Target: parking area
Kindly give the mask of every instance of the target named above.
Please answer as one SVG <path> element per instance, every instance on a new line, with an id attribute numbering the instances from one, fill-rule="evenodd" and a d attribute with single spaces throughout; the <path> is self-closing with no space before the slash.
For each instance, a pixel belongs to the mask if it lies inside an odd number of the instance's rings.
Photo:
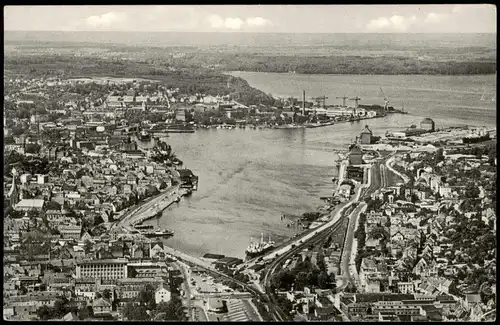
<path id="1" fill-rule="evenodd" d="M 189 285 L 190 285 L 192 293 L 196 294 L 209 293 L 224 293 L 233 292 L 234 290 L 220 283 L 216 283 L 211 276 L 206 275 L 202 274 L 191 274 L 190 281 Z"/>
<path id="2" fill-rule="evenodd" d="M 194 306 L 193 309 L 193 321 L 198 321 L 203 322 L 208 321 L 208 320 L 204 311 L 202 307 L 196 306 Z"/>
<path id="3" fill-rule="evenodd" d="M 227 312 L 223 313 L 219 313 L 207 312 L 208 320 L 211 321 L 232 321 L 230 322 L 263 321 L 252 306 L 252 302 L 248 300 L 234 299 L 226 299 L 225 303 L 227 307 Z"/>

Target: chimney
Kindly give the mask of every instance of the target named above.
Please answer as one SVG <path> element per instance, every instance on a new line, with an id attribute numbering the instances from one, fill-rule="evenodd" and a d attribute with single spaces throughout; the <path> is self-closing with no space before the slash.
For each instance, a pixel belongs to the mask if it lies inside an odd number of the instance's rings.
<path id="1" fill-rule="evenodd" d="M 304 116 L 305 114 L 305 90 L 303 90 L 303 94 L 302 107 L 302 112 Z"/>

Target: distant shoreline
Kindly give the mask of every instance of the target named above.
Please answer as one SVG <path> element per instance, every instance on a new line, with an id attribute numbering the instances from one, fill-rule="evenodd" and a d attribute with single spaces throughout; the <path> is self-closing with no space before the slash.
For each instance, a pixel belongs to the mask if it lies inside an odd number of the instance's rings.
<path id="1" fill-rule="evenodd" d="M 308 72 L 295 73 L 285 72 L 259 71 L 247 70 L 229 70 L 227 71 L 222 71 L 221 73 L 234 76 L 233 73 L 252 73 L 271 74 L 294 75 L 307 75 L 342 76 L 398 76 L 402 77 L 407 76 L 427 76 L 446 77 L 469 76 L 487 76 L 496 75 L 496 73 L 468 74 L 436 74 L 420 73 L 398 74 L 374 74 L 364 73 L 366 74 L 358 73 L 330 73 Z"/>

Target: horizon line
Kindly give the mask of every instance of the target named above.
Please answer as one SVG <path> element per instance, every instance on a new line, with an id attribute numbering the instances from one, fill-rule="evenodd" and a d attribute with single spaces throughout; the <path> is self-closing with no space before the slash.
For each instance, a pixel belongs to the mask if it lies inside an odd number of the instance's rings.
<path id="1" fill-rule="evenodd" d="M 445 33 L 439 32 L 279 32 L 281 31 L 267 32 L 243 31 L 242 30 L 236 31 L 222 30 L 224 31 L 145 31 L 123 30 L 77 30 L 73 31 L 65 30 L 4 30 L 4 32 L 23 32 L 27 33 L 48 32 L 78 33 L 104 33 L 108 32 L 117 33 L 198 33 L 202 34 L 215 33 L 228 33 L 235 34 L 239 33 L 246 34 L 324 34 L 328 35 L 337 34 L 395 34 L 400 35 L 410 34 L 433 35 L 447 35 L 470 34 L 497 34 L 497 32 L 449 32 Z"/>

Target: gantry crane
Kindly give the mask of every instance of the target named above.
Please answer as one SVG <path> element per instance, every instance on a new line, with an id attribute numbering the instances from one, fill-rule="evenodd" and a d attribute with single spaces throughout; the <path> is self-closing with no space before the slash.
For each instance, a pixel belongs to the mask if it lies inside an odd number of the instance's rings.
<path id="1" fill-rule="evenodd" d="M 361 98 L 357 96 L 353 98 L 348 99 L 351 100 L 355 101 L 355 107 L 357 110 L 359 102 L 361 99 Z"/>
<path id="2" fill-rule="evenodd" d="M 338 99 L 342 99 L 343 101 L 343 106 L 346 107 L 346 99 L 348 99 L 348 98 L 347 96 L 343 96 L 341 97 L 335 97 Z"/>
<path id="3" fill-rule="evenodd" d="M 387 110 L 388 110 L 388 105 L 389 101 L 387 97 L 381 87 L 380 88 L 380 89 L 384 97 L 384 109 Z"/>
<path id="4" fill-rule="evenodd" d="M 326 97 L 325 95 L 321 97 L 314 97 L 313 100 L 315 100 L 318 105 L 319 106 L 324 108 L 326 104 L 326 99 L 328 99 L 328 97 Z"/>

